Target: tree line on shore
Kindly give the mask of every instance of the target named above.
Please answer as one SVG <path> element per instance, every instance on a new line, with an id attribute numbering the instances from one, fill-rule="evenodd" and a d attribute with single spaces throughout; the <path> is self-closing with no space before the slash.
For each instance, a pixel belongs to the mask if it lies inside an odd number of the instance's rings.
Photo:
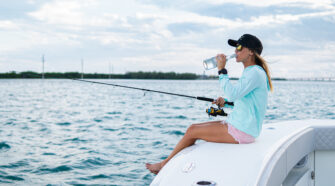
<path id="1" fill-rule="evenodd" d="M 58 79 L 56 78 L 65 79 L 74 79 L 83 77 L 89 79 L 109 79 L 107 78 L 116 79 L 183 79 L 187 80 L 198 79 L 202 76 L 197 75 L 193 73 L 186 73 L 164 72 L 144 72 L 140 71 L 138 72 L 128 72 L 124 74 L 115 74 L 93 73 L 86 73 L 82 74 L 78 72 L 63 72 L 65 73 L 57 72 L 48 72 L 44 73 L 44 78 L 51 79 Z M 36 78 L 34 79 L 42 78 L 42 73 L 35 72 L 31 71 L 19 72 L 11 71 L 13 72 L 1 73 L 0 74 L 0 78 L 3 79 L 29 78 Z"/>
<path id="2" fill-rule="evenodd" d="M 78 72 L 63 72 L 65 73 L 57 72 L 48 72 L 44 73 L 44 78 L 49 79 L 78 79 L 82 77 L 88 79 L 109 79 L 107 78 L 114 79 L 161 79 L 184 80 L 207 79 L 217 79 L 217 76 L 209 75 L 199 75 L 192 73 L 186 73 L 164 72 L 146 72 L 141 71 L 137 72 L 128 72 L 124 74 L 115 74 L 93 73 L 86 73 L 82 74 Z M 11 71 L 13 72 L 0 73 L 0 79 L 19 79 L 23 78 L 32 79 L 38 79 L 42 78 L 42 73 L 35 72 L 31 71 L 19 72 Z M 286 80 L 288 79 L 282 78 L 272 78 L 272 80 Z M 230 77 L 231 80 L 238 80 L 238 78 Z"/>

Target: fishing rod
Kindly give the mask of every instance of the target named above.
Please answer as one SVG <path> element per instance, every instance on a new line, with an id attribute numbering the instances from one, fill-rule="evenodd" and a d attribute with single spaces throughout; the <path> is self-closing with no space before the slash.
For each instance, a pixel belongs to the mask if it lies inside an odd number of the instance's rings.
<path id="1" fill-rule="evenodd" d="M 72 80 L 84 82 L 99 84 L 125 88 L 140 90 L 145 91 L 158 93 L 171 95 L 195 99 L 203 101 L 214 102 L 214 99 L 212 98 L 202 97 L 196 96 L 192 96 L 181 94 L 172 93 L 168 92 L 154 90 L 141 88 L 134 87 L 128 86 L 102 82 L 92 81 L 81 79 L 72 79 Z M 210 109 L 206 109 L 206 112 L 210 115 L 214 116 L 219 115 L 225 116 L 228 114 L 224 113 L 223 109 L 219 108 L 218 109 L 211 107 Z M 234 103 L 232 102 L 227 102 L 226 100 L 225 104 L 227 105 L 234 106 Z"/>

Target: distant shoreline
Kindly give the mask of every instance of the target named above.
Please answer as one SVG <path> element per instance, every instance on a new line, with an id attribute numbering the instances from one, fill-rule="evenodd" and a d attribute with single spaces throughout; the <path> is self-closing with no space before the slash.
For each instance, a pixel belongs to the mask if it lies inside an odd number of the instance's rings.
<path id="1" fill-rule="evenodd" d="M 82 74 L 78 72 L 67 72 L 63 73 L 59 72 L 48 72 L 44 73 L 44 79 L 77 79 L 81 78 L 90 79 L 146 79 L 169 80 L 213 80 L 218 79 L 218 76 L 212 75 L 198 75 L 194 73 L 186 73 L 164 72 L 144 72 L 140 71 L 138 72 L 128 72 L 124 74 L 115 74 L 93 73 L 86 73 Z M 19 72 L 11 71 L 13 72 L 0 73 L 0 79 L 39 79 L 43 78 L 43 74 L 41 73 L 31 71 Z M 287 79 L 281 78 L 274 78 L 274 80 L 285 80 Z M 239 80 L 235 77 L 231 77 L 230 80 Z"/>
<path id="2" fill-rule="evenodd" d="M 44 79 L 77 79 L 81 78 L 90 79 L 131 79 L 166 80 L 213 80 L 218 79 L 218 76 L 210 75 L 198 75 L 194 73 L 186 73 L 164 72 L 144 72 L 140 71 L 138 72 L 128 72 L 124 74 L 115 74 L 93 73 L 86 73 L 82 74 L 78 72 L 63 72 L 65 73 L 57 72 L 48 72 L 44 73 Z M 0 79 L 39 79 L 43 78 L 43 74 L 41 73 L 31 71 L 19 72 L 11 71 L 13 72 L 0 73 Z M 334 78 L 276 78 L 276 77 L 271 80 L 278 81 L 319 81 L 334 82 L 335 80 Z M 235 77 L 231 77 L 230 80 L 237 80 L 240 78 Z"/>
<path id="3" fill-rule="evenodd" d="M 200 77 L 193 73 L 185 73 L 165 72 L 141 72 L 143 71 L 135 72 L 128 72 L 124 74 L 114 74 L 94 73 L 90 73 L 68 72 L 63 72 L 65 73 L 57 72 L 47 72 L 43 74 L 41 73 L 31 71 L 19 72 L 11 71 L 13 72 L 0 73 L 0 79 L 39 79 L 43 78 L 48 79 L 77 79 L 81 78 L 92 79 L 178 79 L 182 80 L 183 79 L 188 80 L 197 79 Z"/>

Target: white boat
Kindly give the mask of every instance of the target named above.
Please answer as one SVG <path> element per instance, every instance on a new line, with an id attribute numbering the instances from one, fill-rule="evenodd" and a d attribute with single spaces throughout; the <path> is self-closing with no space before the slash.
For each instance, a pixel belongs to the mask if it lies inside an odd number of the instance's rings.
<path id="1" fill-rule="evenodd" d="M 199 185 L 224 186 L 289 186 L 293 185 L 298 186 L 331 186 L 335 185 L 335 120 L 296 120 L 263 125 L 263 129 L 261 135 L 257 138 L 255 143 L 249 144 L 230 144 L 214 143 L 202 141 L 198 142 L 194 145 L 184 149 L 166 164 L 152 182 L 150 186 L 195 186 Z"/>

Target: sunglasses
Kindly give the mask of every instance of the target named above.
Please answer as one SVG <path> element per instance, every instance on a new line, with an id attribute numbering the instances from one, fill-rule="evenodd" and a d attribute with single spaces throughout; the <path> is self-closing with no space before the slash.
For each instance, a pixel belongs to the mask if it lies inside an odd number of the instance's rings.
<path id="1" fill-rule="evenodd" d="M 242 51 L 243 47 L 242 45 L 237 45 L 236 50 L 238 51 Z"/>

